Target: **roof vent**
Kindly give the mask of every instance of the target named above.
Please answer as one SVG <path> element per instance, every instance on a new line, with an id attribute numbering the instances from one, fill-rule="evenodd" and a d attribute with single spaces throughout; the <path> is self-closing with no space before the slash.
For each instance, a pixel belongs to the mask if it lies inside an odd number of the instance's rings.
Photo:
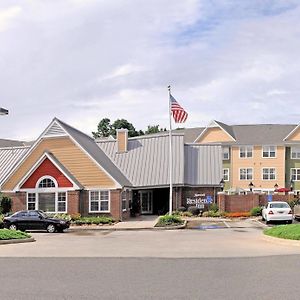
<path id="1" fill-rule="evenodd" d="M 44 133 L 44 137 L 49 137 L 66 135 L 66 133 L 62 128 L 60 125 L 55 122 L 47 129 L 48 130 Z"/>

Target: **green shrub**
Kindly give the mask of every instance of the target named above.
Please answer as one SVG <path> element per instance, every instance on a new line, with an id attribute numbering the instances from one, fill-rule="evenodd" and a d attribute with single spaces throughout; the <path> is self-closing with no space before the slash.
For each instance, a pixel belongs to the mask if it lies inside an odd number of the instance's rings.
<path id="1" fill-rule="evenodd" d="M 105 216 L 99 216 L 95 217 L 82 217 L 71 222 L 74 224 L 79 225 L 89 225 L 93 224 L 97 225 L 102 224 L 111 224 L 115 222 L 113 218 Z"/>
<path id="2" fill-rule="evenodd" d="M 182 216 L 187 217 L 192 217 L 193 215 L 191 212 L 187 211 L 186 211 L 182 213 Z"/>
<path id="3" fill-rule="evenodd" d="M 257 207 L 253 207 L 250 211 L 250 215 L 253 216 L 260 216 L 262 211 L 262 208 L 258 206 Z"/>
<path id="4" fill-rule="evenodd" d="M 194 206 L 190 206 L 189 208 L 188 206 L 188 212 L 192 213 L 192 215 L 198 215 L 200 213 L 200 209 L 198 207 Z"/>
<path id="5" fill-rule="evenodd" d="M 71 216 L 65 213 L 47 213 L 47 217 L 48 216 L 51 218 L 55 218 L 64 220 L 69 221 L 71 221 Z"/>
<path id="6" fill-rule="evenodd" d="M 80 219 L 81 218 L 81 214 L 79 213 L 75 213 L 70 215 L 72 221 L 75 221 Z"/>
<path id="7" fill-rule="evenodd" d="M 0 229 L 0 240 L 20 239 L 30 238 L 31 236 L 28 234 L 24 232 L 18 230 Z"/>
<path id="8" fill-rule="evenodd" d="M 11 198 L 4 196 L 1 195 L 1 203 L 0 201 L 1 213 L 4 214 L 9 213 L 11 210 L 12 205 L 12 201 Z"/>
<path id="9" fill-rule="evenodd" d="M 217 204 L 215 203 L 213 203 L 209 205 L 209 211 L 211 211 L 215 212 L 215 213 L 219 211 L 219 208 Z"/>
<path id="10" fill-rule="evenodd" d="M 178 216 L 174 215 L 165 215 L 160 217 L 158 223 L 155 225 L 159 227 L 170 226 L 174 226 L 183 224 L 183 220 Z"/>
<path id="11" fill-rule="evenodd" d="M 202 216 L 205 217 L 221 217 L 223 214 L 221 212 L 217 211 L 216 212 L 211 210 L 203 212 Z"/>

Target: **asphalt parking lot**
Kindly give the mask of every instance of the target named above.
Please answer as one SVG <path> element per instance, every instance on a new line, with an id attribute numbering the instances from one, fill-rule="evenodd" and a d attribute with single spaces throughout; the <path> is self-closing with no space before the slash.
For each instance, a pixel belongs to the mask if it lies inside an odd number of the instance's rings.
<path id="1" fill-rule="evenodd" d="M 37 232 L 31 234 L 37 241 L 32 243 L 9 245 L 0 245 L 0 257 L 152 257 L 181 258 L 188 257 L 192 258 L 211 257 L 253 257 L 275 255 L 287 255 L 299 253 L 299 247 L 295 246 L 279 245 L 265 240 L 262 231 L 266 225 L 256 220 L 240 220 L 238 221 L 227 221 L 216 224 L 205 223 L 204 227 L 193 230 L 143 230 L 137 231 L 133 230 L 127 231 L 80 230 L 76 231 L 70 231 L 62 234 L 58 233 L 53 234 Z"/>

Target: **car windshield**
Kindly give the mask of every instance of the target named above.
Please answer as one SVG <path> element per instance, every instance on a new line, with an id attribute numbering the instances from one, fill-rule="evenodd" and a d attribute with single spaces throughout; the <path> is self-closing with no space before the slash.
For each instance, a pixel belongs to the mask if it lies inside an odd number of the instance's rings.
<path id="1" fill-rule="evenodd" d="M 270 203 L 270 208 L 289 208 L 289 205 L 286 203 L 272 203 L 271 205 Z"/>

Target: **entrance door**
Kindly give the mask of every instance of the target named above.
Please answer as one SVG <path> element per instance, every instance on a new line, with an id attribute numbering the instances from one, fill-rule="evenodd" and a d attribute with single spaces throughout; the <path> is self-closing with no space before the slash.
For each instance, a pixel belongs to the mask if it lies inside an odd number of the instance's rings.
<path id="1" fill-rule="evenodd" d="M 153 212 L 153 202 L 152 191 L 142 191 L 138 192 L 140 193 L 141 213 L 144 214 L 152 214 Z"/>

